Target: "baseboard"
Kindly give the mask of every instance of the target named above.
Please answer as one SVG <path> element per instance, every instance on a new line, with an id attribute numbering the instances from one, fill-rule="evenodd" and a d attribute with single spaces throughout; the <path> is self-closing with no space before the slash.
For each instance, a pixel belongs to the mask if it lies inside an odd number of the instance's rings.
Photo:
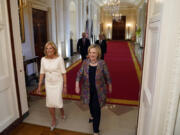
<path id="1" fill-rule="evenodd" d="M 29 115 L 29 111 L 27 111 L 22 117 L 17 119 L 10 125 L 0 133 L 0 135 L 9 135 L 11 131 L 15 129 L 19 124 L 21 124 L 24 119 Z"/>

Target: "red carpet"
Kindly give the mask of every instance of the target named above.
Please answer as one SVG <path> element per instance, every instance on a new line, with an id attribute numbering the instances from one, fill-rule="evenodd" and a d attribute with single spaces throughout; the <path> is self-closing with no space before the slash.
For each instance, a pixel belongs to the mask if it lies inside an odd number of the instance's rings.
<path id="1" fill-rule="evenodd" d="M 139 94 L 139 89 L 140 87 L 137 75 L 131 54 L 128 46 L 128 42 L 110 41 L 112 42 L 108 42 L 107 50 L 108 52 L 106 55 L 105 60 L 108 66 L 110 74 L 112 79 L 112 83 L 113 91 L 111 95 L 110 94 L 107 96 L 113 99 L 121 99 L 118 101 L 117 102 L 121 104 L 121 100 L 122 101 L 125 100 L 125 102 L 122 102 L 122 104 L 129 104 L 129 102 L 132 102 L 132 105 L 136 105 L 138 104 Z"/>
<path id="2" fill-rule="evenodd" d="M 105 56 L 105 60 L 108 66 L 109 71 L 112 79 L 112 92 L 110 95 L 108 92 L 108 98 L 107 102 L 110 103 L 120 104 L 129 105 L 138 105 L 138 101 L 139 89 L 140 87 L 137 75 L 131 54 L 130 49 L 127 42 L 113 41 L 109 41 L 111 42 L 108 42 L 107 50 L 107 54 Z M 78 69 L 79 70 L 81 63 L 80 65 L 80 61 L 78 65 L 78 63 L 72 67 L 69 68 L 67 73 L 67 88 L 68 92 L 67 96 L 64 96 L 64 98 L 73 99 L 79 99 L 79 95 L 75 94 L 75 80 Z M 42 92 L 42 95 L 39 96 L 45 95 L 45 92 Z M 34 92 L 33 95 L 37 95 Z"/>

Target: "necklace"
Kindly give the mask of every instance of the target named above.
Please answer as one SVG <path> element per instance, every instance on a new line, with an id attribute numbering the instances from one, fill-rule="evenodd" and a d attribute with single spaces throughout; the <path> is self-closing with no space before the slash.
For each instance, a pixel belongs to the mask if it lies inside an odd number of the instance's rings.
<path id="1" fill-rule="evenodd" d="M 97 61 L 92 61 L 89 63 L 93 64 L 97 64 Z"/>

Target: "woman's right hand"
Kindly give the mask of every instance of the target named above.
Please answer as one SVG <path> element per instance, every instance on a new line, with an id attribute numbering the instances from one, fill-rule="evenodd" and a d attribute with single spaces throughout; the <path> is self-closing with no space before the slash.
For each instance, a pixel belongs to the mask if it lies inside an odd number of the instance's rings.
<path id="1" fill-rule="evenodd" d="M 42 94 L 39 92 L 41 92 L 41 88 L 43 79 L 45 75 L 46 74 L 40 74 L 39 83 L 38 84 L 38 88 L 36 89 L 36 93 L 38 94 Z"/>
<path id="2" fill-rule="evenodd" d="M 75 91 L 78 95 L 80 92 L 79 82 L 76 82 Z"/>
<path id="3" fill-rule="evenodd" d="M 41 88 L 41 86 L 38 86 L 37 90 L 36 88 L 36 93 L 39 94 L 40 94 Z"/>

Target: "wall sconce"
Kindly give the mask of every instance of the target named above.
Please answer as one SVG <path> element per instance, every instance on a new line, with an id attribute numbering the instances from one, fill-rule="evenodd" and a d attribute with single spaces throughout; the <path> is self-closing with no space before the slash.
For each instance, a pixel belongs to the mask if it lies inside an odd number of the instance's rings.
<path id="1" fill-rule="evenodd" d="M 113 27 L 112 26 L 112 24 L 107 24 L 107 28 Z"/>
<path id="2" fill-rule="evenodd" d="M 130 28 L 132 25 L 131 24 L 127 24 L 127 30 L 128 40 L 130 40 Z"/>
<path id="3" fill-rule="evenodd" d="M 111 30 L 112 24 L 110 23 L 106 25 L 107 27 L 107 35 L 106 35 L 109 40 L 111 37 Z"/>
<path id="4" fill-rule="evenodd" d="M 127 25 L 127 27 L 131 27 L 132 26 L 129 22 Z"/>

